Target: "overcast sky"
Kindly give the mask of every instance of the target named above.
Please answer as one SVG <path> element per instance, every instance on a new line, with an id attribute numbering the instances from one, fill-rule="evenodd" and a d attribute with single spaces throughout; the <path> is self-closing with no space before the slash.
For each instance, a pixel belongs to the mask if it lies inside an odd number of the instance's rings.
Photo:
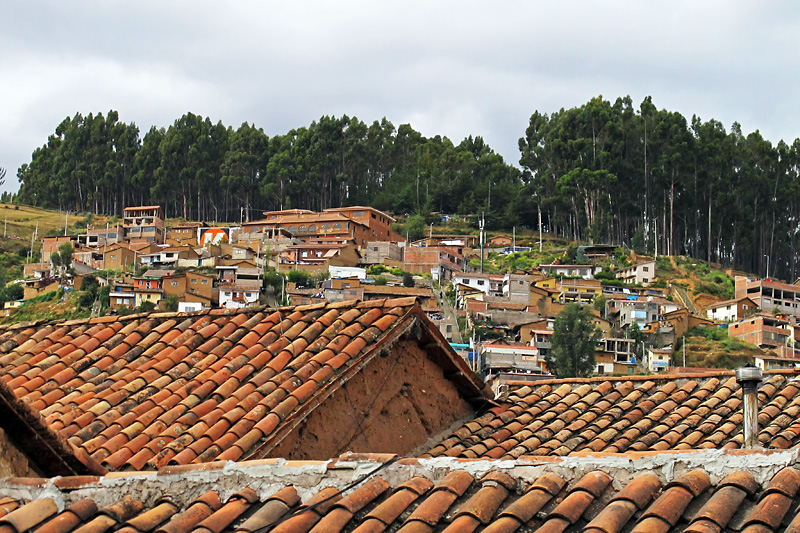
<path id="1" fill-rule="evenodd" d="M 738 120 L 746 134 L 757 129 L 772 142 L 800 137 L 798 2 L 691 1 L 662 3 L 637 1 L 375 2 L 266 2 L 152 2 L 19 2 L 0 0 L 0 166 L 8 168 L 5 190 L 17 190 L 16 171 L 66 116 L 118 110 L 121 121 L 137 123 L 143 136 L 152 124 L 164 128 L 189 111 L 235 127 L 248 120 L 272 136 L 309 123 L 323 115 L 353 115 L 368 123 L 385 116 L 396 126 L 407 122 L 427 136 L 446 135 L 458 144 L 466 135 L 480 135 L 509 162 L 518 164 L 518 143 L 534 110 L 547 113 L 584 104 L 598 94 L 611 101 L 629 94 L 637 107 L 650 94 L 656 107 L 721 121 L 727 129 Z"/>

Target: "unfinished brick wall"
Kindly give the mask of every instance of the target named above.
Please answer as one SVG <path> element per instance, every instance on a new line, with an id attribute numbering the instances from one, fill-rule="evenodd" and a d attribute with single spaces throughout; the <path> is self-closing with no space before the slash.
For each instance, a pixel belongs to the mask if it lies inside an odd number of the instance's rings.
<path id="1" fill-rule="evenodd" d="M 5 431 L 0 428 L 0 478 L 15 476 L 16 477 L 40 477 L 31 466 L 28 458 L 19 450 L 14 442 L 9 439 Z"/>
<path id="2" fill-rule="evenodd" d="M 445 378 L 440 367 L 433 363 L 415 342 L 405 341 L 394 345 L 385 356 L 378 355 L 361 371 L 338 390 L 301 423 L 295 431 L 272 451 L 268 456 L 295 459 L 329 459 L 347 451 L 369 453 L 392 453 L 406 455 L 449 427 L 455 422 L 474 415 L 474 409 L 461 395 L 452 382 Z"/>

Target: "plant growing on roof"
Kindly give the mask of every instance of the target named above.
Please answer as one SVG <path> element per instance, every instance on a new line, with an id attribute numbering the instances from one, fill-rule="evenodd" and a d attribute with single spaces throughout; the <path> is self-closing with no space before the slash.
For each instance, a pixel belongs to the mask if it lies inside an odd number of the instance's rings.
<path id="1" fill-rule="evenodd" d="M 589 376 L 595 368 L 595 360 L 594 355 L 596 342 L 600 339 L 600 331 L 596 328 L 589 309 L 581 306 L 577 303 L 569 303 L 558 315 L 555 320 L 551 342 L 552 347 L 545 357 L 547 367 L 559 377 Z"/>

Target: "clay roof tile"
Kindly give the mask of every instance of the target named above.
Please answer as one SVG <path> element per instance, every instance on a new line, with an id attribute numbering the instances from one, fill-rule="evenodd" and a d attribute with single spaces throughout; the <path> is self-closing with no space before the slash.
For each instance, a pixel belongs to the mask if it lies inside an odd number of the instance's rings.
<path id="1" fill-rule="evenodd" d="M 278 524 L 272 531 L 272 533 L 287 533 L 301 531 L 309 531 L 331 508 L 334 505 L 341 499 L 341 495 L 338 490 L 332 487 L 328 487 L 320 491 L 311 498 L 294 514 L 288 519 Z"/>
<path id="2" fill-rule="evenodd" d="M 483 486 L 470 499 L 460 506 L 455 514 L 456 519 L 464 515 L 469 515 L 484 525 L 488 524 L 508 495 L 509 489 L 505 483 L 487 480 L 488 476 L 484 477 Z"/>
<path id="3" fill-rule="evenodd" d="M 595 499 L 594 495 L 586 491 L 580 490 L 570 492 L 551 512 L 549 517 L 557 517 L 563 519 L 569 524 L 573 524 L 577 522 L 589 506 Z"/>
<path id="4" fill-rule="evenodd" d="M 170 518 L 179 511 L 179 507 L 168 501 L 163 501 L 152 508 L 127 521 L 126 525 L 134 528 L 141 533 L 147 532 L 155 528 Z"/>
<path id="5" fill-rule="evenodd" d="M 588 492 L 590 494 L 594 497 L 600 497 L 606 489 L 612 480 L 610 476 L 604 472 L 600 471 L 595 471 L 586 474 L 581 478 L 571 490 L 570 492 L 574 492 L 579 490 Z"/>
<path id="6" fill-rule="evenodd" d="M 0 518 L 0 525 L 10 525 L 16 533 L 22 533 L 40 524 L 45 520 L 54 515 L 58 512 L 58 508 L 55 502 L 52 498 L 41 498 L 19 508 Z"/>
<path id="7" fill-rule="evenodd" d="M 250 508 L 251 504 L 258 500 L 257 496 L 252 489 L 246 488 L 245 491 L 250 491 L 245 498 L 240 495 L 235 495 L 224 505 L 216 511 L 210 516 L 201 521 L 195 528 L 202 529 L 215 533 L 220 533 L 235 520 Z"/>
<path id="8" fill-rule="evenodd" d="M 710 477 L 707 473 L 701 470 L 694 470 L 682 475 L 666 485 L 665 490 L 675 486 L 680 486 L 691 492 L 694 497 L 698 496 L 707 490 L 711 485 Z"/>
<path id="9" fill-rule="evenodd" d="M 739 471 L 729 474 L 718 483 L 717 490 L 726 486 L 733 486 L 743 491 L 746 495 L 751 496 L 757 493 L 760 487 L 751 474 L 746 471 Z"/>
<path id="10" fill-rule="evenodd" d="M 693 499 L 693 494 L 688 490 L 681 486 L 673 486 L 665 490 L 662 494 L 647 510 L 642 518 L 653 517 L 657 517 L 673 527 L 677 523 L 686 508 Z"/>

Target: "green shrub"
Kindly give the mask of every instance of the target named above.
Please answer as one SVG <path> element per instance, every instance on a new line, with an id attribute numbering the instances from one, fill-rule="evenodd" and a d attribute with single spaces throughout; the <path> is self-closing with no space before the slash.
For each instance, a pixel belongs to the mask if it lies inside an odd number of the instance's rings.
<path id="1" fill-rule="evenodd" d="M 136 311 L 143 313 L 147 313 L 151 312 L 156 308 L 156 304 L 150 301 L 143 301 L 139 306 Z"/>
<path id="2" fill-rule="evenodd" d="M 298 270 L 293 270 L 288 273 L 287 277 L 287 281 L 295 283 L 298 288 L 301 287 L 310 288 L 309 284 L 310 280 L 310 275 L 306 272 Z"/>

